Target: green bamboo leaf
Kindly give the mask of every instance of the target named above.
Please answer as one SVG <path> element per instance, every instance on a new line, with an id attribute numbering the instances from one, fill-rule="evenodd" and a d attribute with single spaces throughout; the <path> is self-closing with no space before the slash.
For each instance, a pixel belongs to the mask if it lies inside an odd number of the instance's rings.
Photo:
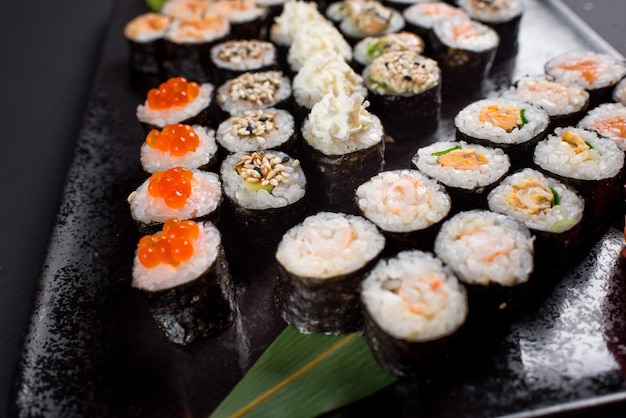
<path id="1" fill-rule="evenodd" d="M 161 9 L 166 0 L 146 0 L 146 4 L 149 10 L 153 11 L 154 12 L 160 12 Z"/>
<path id="2" fill-rule="evenodd" d="M 303 334 L 289 325 L 267 349 L 242 379 L 209 417 L 211 418 L 230 417 L 269 417 L 284 416 L 313 417 L 349 404 L 370 395 L 394 382 L 396 378 L 383 371 L 376 362 L 360 333 L 344 335 Z"/>

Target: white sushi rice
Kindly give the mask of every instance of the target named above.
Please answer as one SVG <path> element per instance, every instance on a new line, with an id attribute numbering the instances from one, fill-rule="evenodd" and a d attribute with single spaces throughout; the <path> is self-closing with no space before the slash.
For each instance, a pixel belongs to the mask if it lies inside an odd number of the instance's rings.
<path id="1" fill-rule="evenodd" d="M 626 74 L 626 63 L 623 59 L 607 54 L 590 51 L 574 51 L 559 55 L 548 60 L 545 65 L 545 73 L 552 76 L 558 81 L 575 85 L 587 89 L 597 89 L 614 85 L 618 83 Z M 568 66 L 579 61 L 582 62 L 595 62 L 597 66 L 597 77 L 590 80 L 584 77 L 581 72 Z"/>
<path id="2" fill-rule="evenodd" d="M 206 11 L 207 7 L 210 5 L 212 0 L 166 0 L 161 7 L 160 13 L 173 17 L 181 19 L 198 18 L 202 16 Z"/>
<path id="3" fill-rule="evenodd" d="M 172 21 L 171 17 L 159 13 L 147 12 L 149 13 L 144 13 L 130 20 L 124 27 L 124 35 L 126 38 L 135 42 L 144 43 L 150 42 L 158 39 L 162 39 L 169 28 Z"/>
<path id="4" fill-rule="evenodd" d="M 589 92 L 582 88 L 555 81 L 550 77 L 546 75 L 529 75 L 520 78 L 515 84 L 502 94 L 503 98 L 520 100 L 538 105 L 547 111 L 549 116 L 556 116 L 567 115 L 584 110 L 589 102 Z"/>
<path id="5" fill-rule="evenodd" d="M 473 18 L 483 22 L 497 23 L 506 22 L 522 15 L 524 8 L 524 0 L 493 0 L 489 1 L 479 0 L 457 0 L 458 7 L 465 11 Z"/>
<path id="6" fill-rule="evenodd" d="M 378 36 L 373 36 L 367 37 L 359 41 L 353 48 L 353 56 L 356 61 L 365 67 L 372 62 L 372 60 L 386 52 L 393 51 L 403 51 L 407 50 L 414 51 L 419 54 L 423 52 L 425 44 L 424 40 L 418 35 L 411 32 L 404 31 Z"/>
<path id="7" fill-rule="evenodd" d="M 512 286 L 527 282 L 534 268 L 534 239 L 525 225 L 509 216 L 485 210 L 471 210 L 465 212 L 461 212 L 444 222 L 436 238 L 434 246 L 435 254 L 454 270 L 461 282 L 469 284 L 489 285 L 493 283 L 505 286 Z"/>
<path id="8" fill-rule="evenodd" d="M 299 276 L 320 279 L 327 279 L 355 272 L 377 257 L 385 245 L 385 239 L 374 224 L 362 217 L 340 213 L 326 212 L 322 211 L 308 217 L 301 223 L 290 229 L 283 235 L 276 252 L 276 259 L 288 272 Z"/>
<path id="9" fill-rule="evenodd" d="M 476 52 L 480 52 L 495 49 L 499 44 L 500 40 L 499 36 L 495 30 L 488 26 L 467 18 L 455 18 L 443 19 L 435 23 L 432 28 L 433 32 L 438 39 L 450 48 L 466 50 Z M 455 35 L 454 27 L 460 24 L 469 24 L 472 28 L 476 30 L 476 34 L 472 34 L 471 36 Z"/>
<path id="10" fill-rule="evenodd" d="M 291 139 L 295 132 L 295 122 L 294 118 L 288 111 L 281 109 L 270 108 L 256 111 L 249 111 L 237 114 L 230 117 L 223 121 L 218 127 L 216 135 L 216 141 L 230 153 L 245 151 L 249 152 L 261 149 L 271 149 L 279 147 Z M 236 128 L 244 121 L 249 120 L 255 122 L 264 117 L 271 117 L 271 120 L 263 124 L 263 131 L 261 132 L 252 134 L 245 129 L 241 130 Z"/>
<path id="11" fill-rule="evenodd" d="M 284 167 L 289 176 L 287 181 L 278 183 L 269 191 L 265 189 L 253 189 L 248 187 L 245 180 L 238 172 L 236 167 L 241 157 L 252 154 L 245 152 L 237 152 L 226 157 L 221 166 L 221 175 L 224 194 L 241 207 L 249 209 L 261 210 L 284 207 L 297 202 L 304 197 L 306 190 L 306 178 L 304 172 L 299 164 L 299 161 L 280 151 L 265 151 L 264 156 L 269 160 L 276 158 L 284 162 L 280 164 Z"/>
<path id="12" fill-rule="evenodd" d="M 142 104 L 138 105 L 136 111 L 136 116 L 139 121 L 157 127 L 162 128 L 169 124 L 179 123 L 197 115 L 210 106 L 213 99 L 214 86 L 210 83 L 201 83 L 198 96 L 194 98 L 191 102 L 184 106 L 161 110 L 155 110 L 150 108 L 147 100 Z"/>
<path id="13" fill-rule="evenodd" d="M 235 1 L 229 0 L 214 0 L 209 5 L 207 9 L 207 13 L 214 13 L 225 18 L 232 24 L 237 24 L 255 21 L 255 20 L 263 18 L 267 13 L 267 8 L 260 6 L 253 0 L 239 0 Z"/>
<path id="14" fill-rule="evenodd" d="M 202 44 L 212 42 L 226 37 L 230 32 L 230 22 L 226 18 L 213 14 L 207 14 L 198 17 L 183 19 L 178 18 L 173 21 L 169 29 L 165 35 L 166 40 L 179 44 Z"/>
<path id="15" fill-rule="evenodd" d="M 463 133 L 474 138 L 482 139 L 501 144 L 519 144 L 524 143 L 534 138 L 548 127 L 550 123 L 550 118 L 546 111 L 537 105 L 522 101 L 503 98 L 488 98 L 475 101 L 466 106 L 457 113 L 454 120 L 456 128 Z M 485 106 L 489 105 L 500 106 L 506 106 L 511 105 L 520 110 L 524 109 L 526 119 L 529 121 L 520 128 L 516 127 L 510 132 L 489 122 L 484 122 L 479 119 L 480 110 Z"/>
<path id="16" fill-rule="evenodd" d="M 430 29 L 440 20 L 460 17 L 465 18 L 469 18 L 466 12 L 457 7 L 442 1 L 427 1 L 413 4 L 406 8 L 403 12 L 403 16 L 406 22 L 415 26 L 425 29 Z"/>
<path id="17" fill-rule="evenodd" d="M 464 323 L 468 312 L 467 297 L 465 289 L 450 269 L 440 259 L 429 253 L 415 250 L 401 252 L 392 258 L 381 260 L 366 276 L 361 287 L 361 299 L 365 308 L 375 323 L 386 333 L 398 339 L 414 342 L 431 341 L 451 335 Z"/>
<path id="18" fill-rule="evenodd" d="M 384 231 L 395 232 L 407 232 L 425 229 L 439 222 L 448 215 L 451 207 L 451 199 L 441 184 L 416 170 L 408 169 L 399 170 L 383 171 L 358 187 L 355 196 L 357 205 L 363 216 L 371 221 Z"/>
<path id="19" fill-rule="evenodd" d="M 261 71 L 259 72 L 246 72 L 235 78 L 227 81 L 218 87 L 216 97 L 217 102 L 222 110 L 232 115 L 248 110 L 253 110 L 264 109 L 276 106 L 291 96 L 292 90 L 290 79 L 280 71 Z"/>
<path id="20" fill-rule="evenodd" d="M 525 223 L 528 228 L 541 231 L 560 233 L 571 229 L 581 221 L 584 207 L 584 200 L 573 190 L 554 178 L 546 176 L 537 170 L 526 168 L 507 177 L 495 188 L 488 194 L 488 205 L 490 210 L 508 215 Z M 539 210 L 535 212 L 522 210 L 519 206 L 511 203 L 511 196 L 516 196 L 524 202 L 528 202 L 533 200 L 528 187 L 522 187 L 526 179 L 535 179 L 545 188 L 551 189 L 559 195 L 560 203 L 544 210 Z M 523 191 L 518 194 L 518 190 Z"/>
<path id="21" fill-rule="evenodd" d="M 182 220 L 193 219 L 211 214 L 217 209 L 222 199 L 222 192 L 221 181 L 219 177 L 216 173 L 197 170 L 191 170 L 193 173 L 191 184 L 192 192 L 184 206 L 177 209 L 171 208 L 166 204 L 162 198 L 155 198 L 150 195 L 148 191 L 148 187 L 150 182 L 149 178 L 134 191 L 129 195 L 127 200 L 130 206 L 131 214 L 134 220 L 145 224 L 158 223 L 162 223 L 171 218 L 175 217 Z"/>
<path id="22" fill-rule="evenodd" d="M 577 126 L 583 128 L 596 131 L 600 135 L 613 141 L 618 145 L 621 150 L 626 151 L 626 129 L 623 128 L 626 126 L 626 106 L 619 103 L 606 103 L 597 106 L 589 111 L 579 122 Z"/>
<path id="23" fill-rule="evenodd" d="M 133 264 L 132 277 L 132 287 L 148 291 L 158 291 L 173 288 L 195 280 L 206 272 L 215 262 L 217 258 L 221 244 L 221 236 L 219 231 L 211 222 L 203 222 L 198 223 L 199 229 L 199 235 L 192 243 L 194 249 L 194 253 L 192 257 L 176 266 L 166 263 L 161 263 L 154 267 L 149 268 L 140 263 L 136 253 Z"/>
<path id="24" fill-rule="evenodd" d="M 476 144 L 471 144 L 464 141 L 440 141 L 418 149 L 412 160 L 412 162 L 417 169 L 447 186 L 469 190 L 485 187 L 493 184 L 507 173 L 510 167 L 509 156 L 499 148 L 487 147 Z M 452 165 L 441 165 L 438 153 L 455 148 L 460 146 L 460 149 L 474 151 L 476 155 L 481 155 L 485 159 L 483 164 L 478 164 L 469 169 L 459 169 Z"/>
<path id="25" fill-rule="evenodd" d="M 596 132 L 580 128 L 566 127 L 568 128 L 556 128 L 553 134 L 538 143 L 534 153 L 534 162 L 543 169 L 564 177 L 585 180 L 596 180 L 612 178 L 620 173 L 624 164 L 624 152 L 620 150 L 616 143 L 605 138 L 600 138 Z M 583 139 L 586 144 L 590 146 L 589 149 L 579 149 L 562 139 L 566 132 L 573 133 Z"/>
<path id="26" fill-rule="evenodd" d="M 167 152 L 151 147 L 145 141 L 140 148 L 140 161 L 144 170 L 148 173 L 154 173 L 158 171 L 162 171 L 179 166 L 191 169 L 199 168 L 209 163 L 210 160 L 215 157 L 218 149 L 214 130 L 204 126 L 198 125 L 192 126 L 199 139 L 199 144 L 195 151 L 189 152 L 181 156 L 174 156 Z"/>

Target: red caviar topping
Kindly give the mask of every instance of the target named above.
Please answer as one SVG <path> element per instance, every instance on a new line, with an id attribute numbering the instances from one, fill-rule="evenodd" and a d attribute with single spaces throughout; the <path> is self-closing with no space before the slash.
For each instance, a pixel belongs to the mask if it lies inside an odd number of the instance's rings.
<path id="1" fill-rule="evenodd" d="M 154 173 L 150 178 L 148 189 L 149 194 L 153 197 L 158 198 L 163 198 L 167 206 L 171 208 L 176 209 L 183 207 L 186 203 L 187 199 L 191 194 L 192 190 L 191 185 L 193 174 L 191 170 L 181 167 L 175 167 L 164 171 Z"/>
<path id="2" fill-rule="evenodd" d="M 141 264 L 147 268 L 151 268 L 163 263 L 176 266 L 192 257 L 194 253 L 193 241 L 199 236 L 199 227 L 194 221 L 188 220 L 182 221 L 176 218 L 171 218 L 165 222 L 162 230 L 152 235 L 143 236 L 138 243 L 138 259 Z"/>
<path id="3" fill-rule="evenodd" d="M 167 152 L 173 156 L 182 156 L 189 152 L 194 152 L 197 148 L 199 144 L 199 137 L 191 125 L 179 124 L 172 124 L 164 127 L 161 132 L 155 129 L 151 130 L 146 137 L 146 143 L 152 148 L 158 149 L 163 152 Z"/>
<path id="4" fill-rule="evenodd" d="M 174 77 L 169 79 L 165 82 L 160 84 L 159 88 L 154 88 L 149 91 L 147 97 L 147 103 L 149 108 L 157 110 L 162 110 L 172 107 L 176 107 L 185 105 L 193 100 L 198 96 L 200 87 L 197 82 L 189 82 L 183 77 Z"/>

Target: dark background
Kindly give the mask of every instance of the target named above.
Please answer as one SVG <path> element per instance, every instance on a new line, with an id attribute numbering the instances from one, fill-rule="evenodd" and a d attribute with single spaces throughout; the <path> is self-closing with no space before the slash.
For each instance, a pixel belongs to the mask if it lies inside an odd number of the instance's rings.
<path id="1" fill-rule="evenodd" d="M 84 109 L 97 68 L 101 44 L 114 4 L 113 0 L 83 1 L 73 0 L 5 2 L 0 17 L 0 44 L 1 48 L 0 85 L 0 215 L 0 416 L 10 416 L 13 378 L 40 273 L 45 260 L 46 250 L 61 197 L 66 173 L 71 162 L 73 148 L 80 128 Z M 622 55 L 626 56 L 626 33 L 623 19 L 626 14 L 626 2 L 622 0 L 601 0 L 597 1 L 563 0 Z M 624 416 L 626 411 L 609 411 L 605 416 Z"/>

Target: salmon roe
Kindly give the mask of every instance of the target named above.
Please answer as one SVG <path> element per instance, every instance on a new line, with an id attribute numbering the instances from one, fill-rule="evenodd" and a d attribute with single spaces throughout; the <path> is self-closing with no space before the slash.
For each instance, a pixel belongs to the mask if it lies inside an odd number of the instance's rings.
<path id="1" fill-rule="evenodd" d="M 188 152 L 195 152 L 199 144 L 199 137 L 192 126 L 183 124 L 172 124 L 164 127 L 160 132 L 156 129 L 151 130 L 146 137 L 146 142 L 150 147 L 177 157 L 183 156 Z"/>
<path id="2" fill-rule="evenodd" d="M 194 82 L 189 82 L 183 77 L 174 77 L 161 84 L 158 89 L 154 88 L 149 91 L 147 97 L 147 103 L 149 108 L 156 110 L 161 110 L 176 107 L 184 106 L 193 100 L 198 96 L 200 88 L 198 83 Z"/>
<path id="3" fill-rule="evenodd" d="M 137 246 L 138 250 L 138 259 L 141 264 L 148 268 L 153 268 L 162 263 L 177 266 L 182 262 L 191 258 L 194 253 L 193 241 L 199 236 L 199 226 L 194 221 L 188 220 L 182 221 L 176 218 L 171 218 L 166 221 L 162 229 L 163 230 L 151 235 L 142 236 Z"/>
<path id="4" fill-rule="evenodd" d="M 159 198 L 163 198 L 167 206 L 173 209 L 178 209 L 184 206 L 192 192 L 191 183 L 193 175 L 192 171 L 183 167 L 175 167 L 168 170 L 154 173 L 150 178 L 148 188 L 148 192 L 152 197 Z"/>

